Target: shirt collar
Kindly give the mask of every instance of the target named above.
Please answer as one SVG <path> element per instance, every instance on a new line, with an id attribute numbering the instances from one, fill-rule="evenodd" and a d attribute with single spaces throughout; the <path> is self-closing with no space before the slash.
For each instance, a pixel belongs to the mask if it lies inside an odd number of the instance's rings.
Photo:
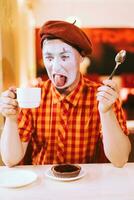
<path id="1" fill-rule="evenodd" d="M 72 92 L 65 96 L 65 95 L 59 93 L 57 89 L 52 85 L 51 84 L 52 93 L 53 103 L 55 104 L 59 102 L 60 101 L 65 100 L 72 104 L 72 105 L 76 106 L 81 95 L 82 89 L 83 91 L 84 83 L 83 77 L 81 74 L 80 80 L 77 86 Z"/>

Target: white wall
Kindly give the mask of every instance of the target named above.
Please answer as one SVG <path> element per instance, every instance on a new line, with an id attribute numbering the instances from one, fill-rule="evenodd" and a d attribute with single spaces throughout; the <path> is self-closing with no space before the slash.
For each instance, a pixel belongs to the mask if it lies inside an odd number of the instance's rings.
<path id="1" fill-rule="evenodd" d="M 64 20 L 70 16 L 76 16 L 81 19 L 82 23 L 82 27 L 134 27 L 134 0 L 38 0 L 34 0 L 33 6 L 33 10 L 35 18 L 36 23 L 36 27 L 40 27 L 45 21 L 53 19 L 60 19 Z"/>

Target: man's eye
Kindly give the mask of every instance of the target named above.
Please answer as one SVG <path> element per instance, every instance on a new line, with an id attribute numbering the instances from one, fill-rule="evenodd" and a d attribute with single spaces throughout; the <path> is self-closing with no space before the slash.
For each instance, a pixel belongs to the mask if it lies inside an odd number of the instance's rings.
<path id="1" fill-rule="evenodd" d="M 68 56 L 63 56 L 61 57 L 63 61 L 64 61 L 70 57 Z"/>
<path id="2" fill-rule="evenodd" d="M 44 58 L 49 61 L 52 61 L 53 59 L 53 57 L 47 56 Z"/>

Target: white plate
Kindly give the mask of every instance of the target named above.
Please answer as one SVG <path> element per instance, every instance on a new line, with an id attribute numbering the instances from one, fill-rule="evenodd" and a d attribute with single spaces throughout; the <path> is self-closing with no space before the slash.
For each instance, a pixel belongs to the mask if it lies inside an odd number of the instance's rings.
<path id="1" fill-rule="evenodd" d="M 84 170 L 81 169 L 81 170 L 78 176 L 69 178 L 62 178 L 54 176 L 53 172 L 51 170 L 51 168 L 49 169 L 45 172 L 45 175 L 49 178 L 60 181 L 72 181 L 82 178 L 84 175 L 85 177 L 85 173 L 86 174 Z"/>
<path id="2" fill-rule="evenodd" d="M 11 168 L 13 169 L 9 169 L 5 171 L 0 171 L 0 186 L 3 187 L 13 188 L 20 187 L 27 185 L 31 183 L 37 179 L 37 174 L 32 171 L 28 170 L 15 169 Z"/>

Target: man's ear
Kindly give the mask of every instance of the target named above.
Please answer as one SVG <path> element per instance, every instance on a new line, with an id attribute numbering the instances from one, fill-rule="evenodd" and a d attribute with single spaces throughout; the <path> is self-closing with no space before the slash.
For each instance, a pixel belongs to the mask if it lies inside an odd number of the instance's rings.
<path id="1" fill-rule="evenodd" d="M 90 59 L 87 57 L 82 57 L 82 62 L 80 64 L 80 70 L 82 74 L 85 74 L 87 71 L 88 66 L 89 68 L 90 63 Z"/>
<path id="2" fill-rule="evenodd" d="M 80 55 L 80 62 L 81 64 L 84 60 L 84 57 Z"/>

